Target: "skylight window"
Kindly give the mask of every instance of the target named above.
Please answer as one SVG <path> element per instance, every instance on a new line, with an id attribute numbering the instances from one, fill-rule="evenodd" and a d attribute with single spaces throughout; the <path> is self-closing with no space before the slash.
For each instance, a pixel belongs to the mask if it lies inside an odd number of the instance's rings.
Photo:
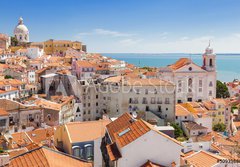
<path id="1" fill-rule="evenodd" d="M 130 128 L 128 128 L 124 130 L 118 134 L 119 136 L 120 137 L 124 135 L 125 134 L 130 131 Z"/>

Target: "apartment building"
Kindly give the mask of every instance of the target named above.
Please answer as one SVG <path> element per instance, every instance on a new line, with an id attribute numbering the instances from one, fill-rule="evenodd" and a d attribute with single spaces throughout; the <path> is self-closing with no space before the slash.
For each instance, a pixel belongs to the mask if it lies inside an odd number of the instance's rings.
<path id="1" fill-rule="evenodd" d="M 134 112 L 141 111 L 152 112 L 164 119 L 168 121 L 175 121 L 175 86 L 170 82 L 158 79 L 150 78 L 152 79 L 131 78 L 120 76 L 116 76 L 114 77 L 110 77 L 104 80 L 102 84 L 101 90 L 103 100 L 102 104 L 102 108 L 104 112 L 110 115 L 120 115 L 126 112 Z"/>

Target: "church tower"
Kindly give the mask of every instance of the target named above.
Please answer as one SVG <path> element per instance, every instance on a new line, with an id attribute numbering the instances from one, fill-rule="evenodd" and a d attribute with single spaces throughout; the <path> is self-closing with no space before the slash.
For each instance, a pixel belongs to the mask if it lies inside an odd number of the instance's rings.
<path id="1" fill-rule="evenodd" d="M 29 33 L 28 29 L 23 23 L 23 18 L 21 17 L 20 16 L 18 24 L 15 28 L 14 30 L 14 34 L 18 41 L 22 43 L 29 42 Z"/>
<path id="2" fill-rule="evenodd" d="M 216 55 L 217 54 L 213 53 L 213 50 L 210 45 L 210 41 L 209 44 L 205 51 L 206 52 L 202 55 L 203 57 L 203 67 L 202 65 L 203 69 L 204 69 L 210 72 L 212 72 L 216 71 Z"/>

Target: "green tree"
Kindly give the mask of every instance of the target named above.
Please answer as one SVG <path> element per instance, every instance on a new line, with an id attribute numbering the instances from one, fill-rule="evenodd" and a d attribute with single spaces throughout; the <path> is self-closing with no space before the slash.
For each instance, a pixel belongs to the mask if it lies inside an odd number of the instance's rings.
<path id="1" fill-rule="evenodd" d="M 174 129 L 174 132 L 175 138 L 182 137 L 183 137 L 183 132 L 181 128 L 175 123 L 171 123 L 171 125 Z"/>
<path id="2" fill-rule="evenodd" d="M 219 132 L 224 132 L 226 128 L 226 125 L 222 123 L 219 123 L 213 126 L 213 130 Z"/>
<path id="3" fill-rule="evenodd" d="M 16 37 L 11 37 L 11 46 L 17 46 L 19 42 L 18 41 Z"/>
<path id="4" fill-rule="evenodd" d="M 221 81 L 217 80 L 216 96 L 218 98 L 225 98 L 230 97 L 230 96 L 227 86 L 223 83 Z"/>
<path id="5" fill-rule="evenodd" d="M 3 78 L 7 79 L 13 79 L 15 78 L 9 75 L 5 75 L 6 76 Z"/>

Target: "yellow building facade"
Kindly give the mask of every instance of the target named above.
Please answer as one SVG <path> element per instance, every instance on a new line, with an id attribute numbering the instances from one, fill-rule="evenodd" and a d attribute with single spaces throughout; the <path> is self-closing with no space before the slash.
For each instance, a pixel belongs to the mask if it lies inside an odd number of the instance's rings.
<path id="1" fill-rule="evenodd" d="M 54 40 L 50 39 L 50 40 L 44 42 L 44 51 L 46 54 L 50 54 L 59 53 L 61 54 L 65 52 L 69 47 L 80 51 L 81 49 L 82 51 L 82 43 L 78 41 L 62 40 Z"/>

